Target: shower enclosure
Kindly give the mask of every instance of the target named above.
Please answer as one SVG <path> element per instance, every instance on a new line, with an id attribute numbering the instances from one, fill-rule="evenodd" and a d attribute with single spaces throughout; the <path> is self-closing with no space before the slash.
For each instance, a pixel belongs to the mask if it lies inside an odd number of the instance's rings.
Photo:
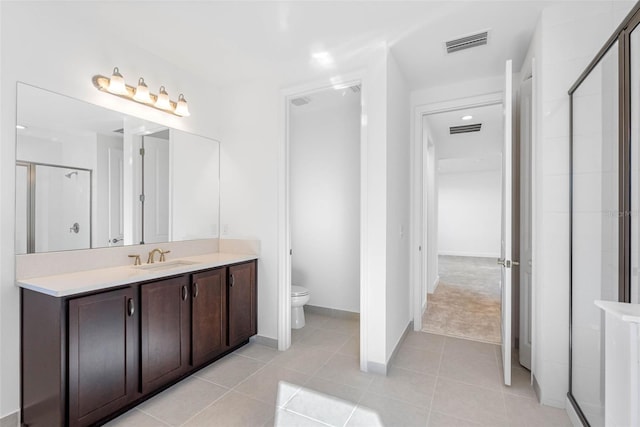
<path id="1" fill-rule="evenodd" d="M 570 354 L 569 399 L 585 426 L 604 426 L 605 381 L 604 313 L 593 304 L 595 300 L 638 302 L 638 270 L 640 262 L 640 234 L 638 212 L 640 201 L 640 27 L 640 6 L 636 6 L 625 21 L 611 37 L 569 91 L 571 102 L 571 187 Z"/>
<path id="2" fill-rule="evenodd" d="M 17 253 L 28 253 L 91 248 L 91 185 L 92 171 L 90 170 L 26 162 L 17 162 L 16 167 L 16 231 Z"/>

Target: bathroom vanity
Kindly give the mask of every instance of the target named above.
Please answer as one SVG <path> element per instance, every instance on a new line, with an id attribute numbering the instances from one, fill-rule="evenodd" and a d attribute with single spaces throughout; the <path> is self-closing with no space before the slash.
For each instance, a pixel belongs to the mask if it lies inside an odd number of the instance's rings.
<path id="1" fill-rule="evenodd" d="M 214 253 L 161 263 L 110 268 L 22 280 L 18 281 L 22 296 L 22 420 L 24 426 L 83 426 L 96 424 L 111 418 L 248 342 L 249 338 L 257 333 L 257 256 L 237 254 Z"/>

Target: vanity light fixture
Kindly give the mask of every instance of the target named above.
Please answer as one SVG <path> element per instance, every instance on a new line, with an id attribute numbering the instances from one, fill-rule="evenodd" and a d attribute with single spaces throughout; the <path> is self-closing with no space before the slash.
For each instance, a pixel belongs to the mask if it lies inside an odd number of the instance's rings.
<path id="1" fill-rule="evenodd" d="M 150 93 L 148 87 L 144 81 L 143 77 L 139 77 L 138 86 L 136 87 L 134 96 L 134 100 L 147 104 L 151 104 L 154 102 L 151 98 Z"/>
<path id="2" fill-rule="evenodd" d="M 188 108 L 187 102 L 185 99 L 183 94 L 180 94 L 178 98 L 178 99 L 175 110 L 175 114 L 180 115 L 178 116 L 188 117 L 190 114 Z"/>
<path id="3" fill-rule="evenodd" d="M 177 102 L 171 100 L 164 86 L 161 86 L 158 95 L 150 93 L 147 85 L 142 77 L 139 78 L 137 87 L 130 86 L 125 83 L 124 78 L 116 66 L 110 78 L 99 74 L 92 77 L 92 81 L 94 85 L 98 90 L 109 93 L 154 108 L 182 117 L 186 117 L 190 115 L 186 99 L 181 93 Z"/>
<path id="4" fill-rule="evenodd" d="M 158 93 L 156 101 L 154 105 L 158 108 L 164 110 L 171 110 L 172 108 L 170 101 L 169 96 L 164 86 L 161 86 Z"/>

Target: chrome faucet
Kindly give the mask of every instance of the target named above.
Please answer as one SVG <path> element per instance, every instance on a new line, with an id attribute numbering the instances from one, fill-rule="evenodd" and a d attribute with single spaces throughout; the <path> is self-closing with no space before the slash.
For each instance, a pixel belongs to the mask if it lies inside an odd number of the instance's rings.
<path id="1" fill-rule="evenodd" d="M 159 263 L 160 262 L 164 262 L 166 261 L 165 254 L 170 253 L 170 251 L 163 251 L 157 248 L 156 248 L 149 252 L 147 263 L 147 264 L 151 264 L 155 262 L 154 257 L 154 256 L 157 251 L 160 255 Z"/>

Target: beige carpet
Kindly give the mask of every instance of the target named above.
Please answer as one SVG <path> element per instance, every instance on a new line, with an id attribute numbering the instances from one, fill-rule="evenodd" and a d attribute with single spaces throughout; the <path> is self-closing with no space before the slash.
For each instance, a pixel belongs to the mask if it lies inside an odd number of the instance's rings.
<path id="1" fill-rule="evenodd" d="M 436 291 L 428 296 L 428 305 L 423 317 L 423 331 L 433 333 L 498 344 L 501 344 L 500 322 L 501 312 L 499 288 L 499 278 L 500 270 L 491 264 L 478 263 L 478 259 L 466 259 L 462 257 L 441 257 L 440 264 L 444 266 L 444 271 L 441 270 L 441 279 Z M 457 283 L 449 283 L 450 279 L 454 279 Z"/>

